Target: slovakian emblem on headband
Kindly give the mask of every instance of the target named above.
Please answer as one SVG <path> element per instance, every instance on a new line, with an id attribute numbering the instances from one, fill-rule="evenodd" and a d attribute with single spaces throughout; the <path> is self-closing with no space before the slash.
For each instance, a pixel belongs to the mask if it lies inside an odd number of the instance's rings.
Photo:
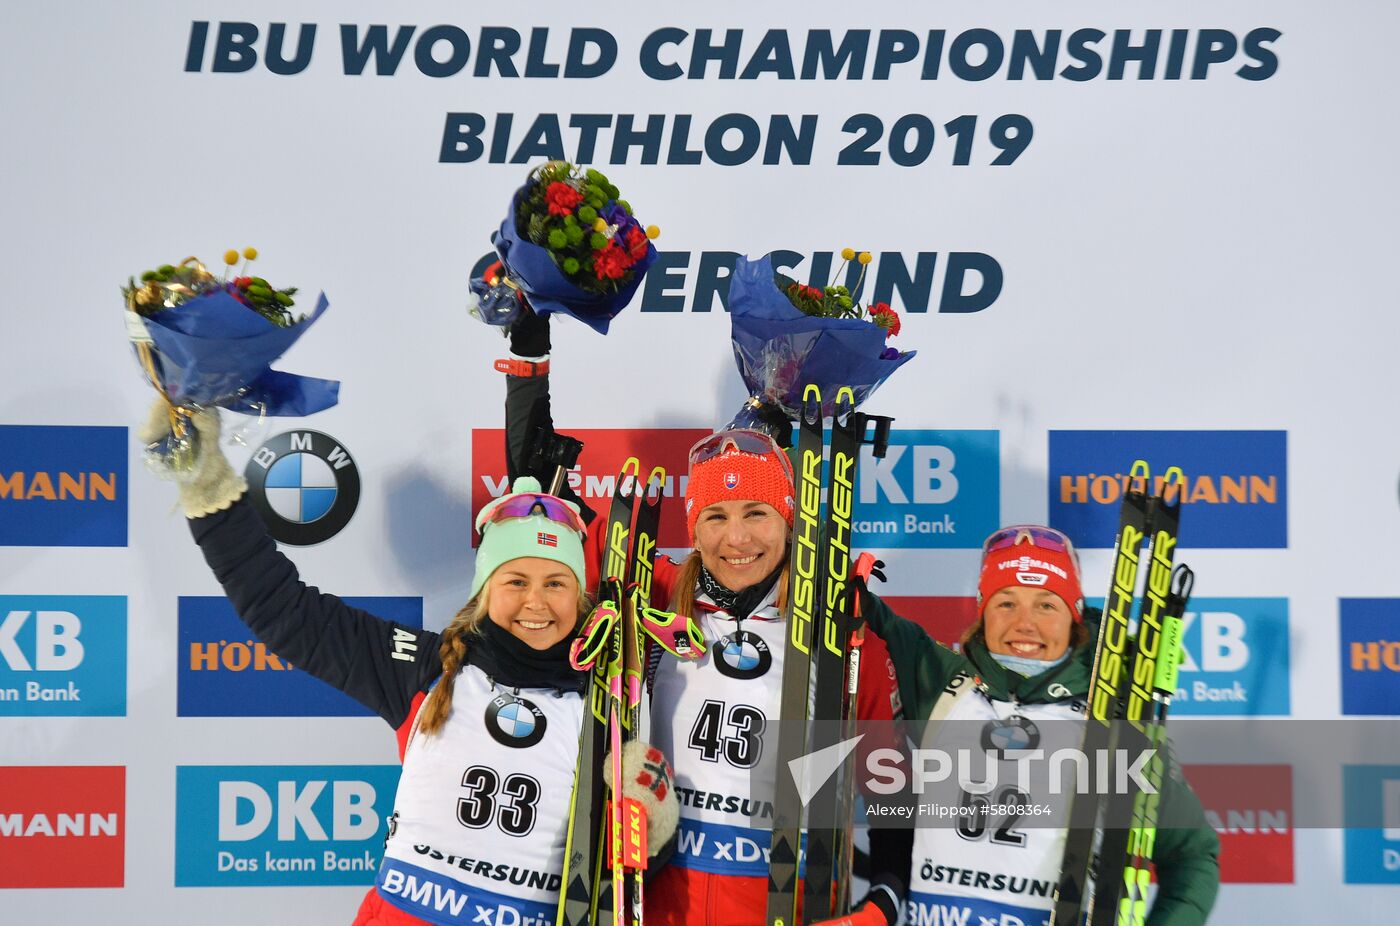
<path id="1" fill-rule="evenodd" d="M 740 479 L 739 474 L 733 471 L 724 473 L 724 484 L 726 489 L 733 490 L 739 485 Z"/>
<path id="2" fill-rule="evenodd" d="M 541 532 L 537 532 L 537 544 L 542 546 L 551 547 L 558 547 L 558 542 L 557 535 L 551 533 Z"/>

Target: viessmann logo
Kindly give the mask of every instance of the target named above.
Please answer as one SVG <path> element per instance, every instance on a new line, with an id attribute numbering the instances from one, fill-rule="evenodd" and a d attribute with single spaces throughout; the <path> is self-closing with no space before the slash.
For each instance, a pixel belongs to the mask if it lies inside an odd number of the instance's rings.
<path id="1" fill-rule="evenodd" d="M 1179 466 L 1187 477 L 1179 539 L 1182 547 L 1209 548 L 1283 548 L 1287 546 L 1287 431 L 1202 431 L 1050 431 L 1049 436 L 1049 510 L 1051 524 L 1071 535 L 1082 548 L 1111 548 L 1118 523 L 1119 506 L 1134 460 L 1145 459 L 1155 480 L 1153 489 L 1160 489 L 1160 478 L 1170 466 Z"/>
<path id="2" fill-rule="evenodd" d="M 369 710 L 341 692 L 291 665 L 257 640 L 237 616 L 227 597 L 180 597 L 178 604 L 177 716 L 305 716 L 373 716 Z M 417 597 L 346 597 L 345 602 L 383 618 L 415 628 L 422 627 L 422 599 Z M 392 658 L 402 658 L 402 641 L 397 652 Z"/>
<path id="3" fill-rule="evenodd" d="M 127 546 L 127 429 L 117 427 L 18 426 L 0 424 L 0 546 Z"/>
<path id="4" fill-rule="evenodd" d="M 688 469 L 688 452 L 695 443 L 710 432 L 704 429 L 568 429 L 565 433 L 585 443 L 577 466 L 569 475 L 569 485 L 600 517 L 606 517 L 619 471 L 629 457 L 639 457 L 643 478 L 659 465 L 666 470 L 658 545 L 664 548 L 689 547 L 685 523 L 683 499 Z M 509 490 L 502 429 L 472 429 L 472 512 L 474 518 L 486 504 Z"/>
<path id="5" fill-rule="evenodd" d="M 0 888 L 118 888 L 124 885 L 125 802 L 125 769 L 121 767 L 55 767 L 0 767 Z"/>

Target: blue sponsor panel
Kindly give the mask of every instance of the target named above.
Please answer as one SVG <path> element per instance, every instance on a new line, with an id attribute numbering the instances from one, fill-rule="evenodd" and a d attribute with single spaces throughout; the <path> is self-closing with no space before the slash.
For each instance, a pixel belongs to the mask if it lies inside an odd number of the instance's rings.
<path id="1" fill-rule="evenodd" d="M 176 768 L 176 887 L 234 887 L 340 885 L 371 885 L 379 869 L 385 838 L 386 817 L 391 813 L 401 767 L 392 766 L 181 766 Z"/>
<path id="2" fill-rule="evenodd" d="M 0 546 L 127 546 L 127 428 L 119 427 L 0 425 Z"/>
<path id="3" fill-rule="evenodd" d="M 679 825 L 677 848 L 671 864 L 714 874 L 753 877 L 766 876 L 768 871 L 768 856 L 772 833 L 768 830 L 681 818 Z"/>
<path id="4" fill-rule="evenodd" d="M 943 548 L 977 549 L 988 534 L 999 526 L 1000 512 L 999 432 L 992 430 L 960 431 L 918 430 L 893 430 L 886 456 L 877 460 L 869 447 L 862 447 L 853 524 L 854 544 L 861 547 L 938 549 Z"/>
<path id="5" fill-rule="evenodd" d="M 558 906 L 523 900 L 477 887 L 470 887 L 427 869 L 391 857 L 374 882 L 380 893 L 397 899 L 396 906 L 424 920 L 444 926 L 471 926 L 475 924 L 546 924 L 555 922 Z M 555 882 L 561 879 L 559 875 L 554 875 Z"/>
<path id="6" fill-rule="evenodd" d="M 1400 884 L 1400 765 L 1345 765 L 1343 769 L 1345 835 L 1345 882 L 1353 884 Z"/>
<path id="7" fill-rule="evenodd" d="M 1192 598 L 1184 615 L 1183 652 L 1177 689 L 1171 708 L 1172 716 L 1285 716 L 1291 713 L 1289 617 L 1288 598 Z M 1102 609 L 1103 598 L 1085 599 L 1091 606 Z"/>
<path id="8" fill-rule="evenodd" d="M 1341 641 L 1342 710 L 1344 714 L 1400 716 L 1400 599 L 1340 599 L 1339 618 Z"/>
<path id="9" fill-rule="evenodd" d="M 127 600 L 119 596 L 0 596 L 0 716 L 125 716 L 127 707 Z"/>
<path id="10" fill-rule="evenodd" d="M 911 890 L 907 902 L 904 922 L 910 926 L 972 926 L 976 924 L 992 924 L 1003 926 L 1049 926 L 1051 909 L 1041 910 L 979 898 L 929 893 Z"/>
<path id="11" fill-rule="evenodd" d="M 227 716 L 252 717 L 277 716 L 375 716 L 370 711 L 345 694 L 298 669 L 271 652 L 240 620 L 226 597 L 180 597 L 178 608 L 178 716 Z M 342 601 L 386 619 L 419 629 L 422 625 L 422 599 L 418 597 L 344 597 Z"/>
<path id="12" fill-rule="evenodd" d="M 1051 524 L 1068 534 L 1083 548 L 1111 548 L 1118 525 L 1121 496 L 1135 460 L 1147 461 L 1156 489 L 1168 467 L 1180 466 L 1187 478 L 1179 538 L 1182 547 L 1209 548 L 1285 548 L 1287 544 L 1287 431 L 1056 431 L 1049 431 L 1049 512 Z"/>

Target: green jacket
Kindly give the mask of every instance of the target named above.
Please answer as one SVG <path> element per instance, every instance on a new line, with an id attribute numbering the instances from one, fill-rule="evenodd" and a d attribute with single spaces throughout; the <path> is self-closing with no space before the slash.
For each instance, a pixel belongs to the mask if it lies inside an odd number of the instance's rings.
<path id="1" fill-rule="evenodd" d="M 1039 675 L 1027 678 L 1004 668 L 992 658 L 980 637 L 968 644 L 963 655 L 935 642 L 921 626 L 896 614 L 873 594 L 867 594 L 862 608 L 872 630 L 886 642 L 895 668 L 905 716 L 914 728 L 926 721 L 950 680 L 965 671 L 979 677 L 992 698 L 1027 703 L 1048 703 L 1086 697 L 1092 672 L 1093 645 L 1080 646 L 1067 661 Z M 1147 920 L 1148 926 L 1198 926 L 1205 923 L 1217 895 L 1219 883 L 1219 837 L 1206 820 L 1199 801 L 1168 750 L 1168 773 L 1163 780 L 1160 819 L 1173 822 L 1172 827 L 1158 826 L 1154 861 L 1159 889 Z M 1089 608 L 1085 618 L 1091 641 L 1096 638 L 1098 611 Z M 1047 690 L 1056 682 L 1069 690 L 1069 696 L 1054 697 Z"/>

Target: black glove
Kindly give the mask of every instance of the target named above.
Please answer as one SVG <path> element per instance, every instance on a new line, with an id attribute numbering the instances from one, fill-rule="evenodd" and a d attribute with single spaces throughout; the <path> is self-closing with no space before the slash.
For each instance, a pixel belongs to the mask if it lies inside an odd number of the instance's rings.
<path id="1" fill-rule="evenodd" d="M 519 357 L 542 357 L 548 355 L 551 349 L 549 323 L 548 317 L 536 314 L 526 303 L 521 314 L 511 326 L 509 330 L 510 348 L 512 353 Z"/>

